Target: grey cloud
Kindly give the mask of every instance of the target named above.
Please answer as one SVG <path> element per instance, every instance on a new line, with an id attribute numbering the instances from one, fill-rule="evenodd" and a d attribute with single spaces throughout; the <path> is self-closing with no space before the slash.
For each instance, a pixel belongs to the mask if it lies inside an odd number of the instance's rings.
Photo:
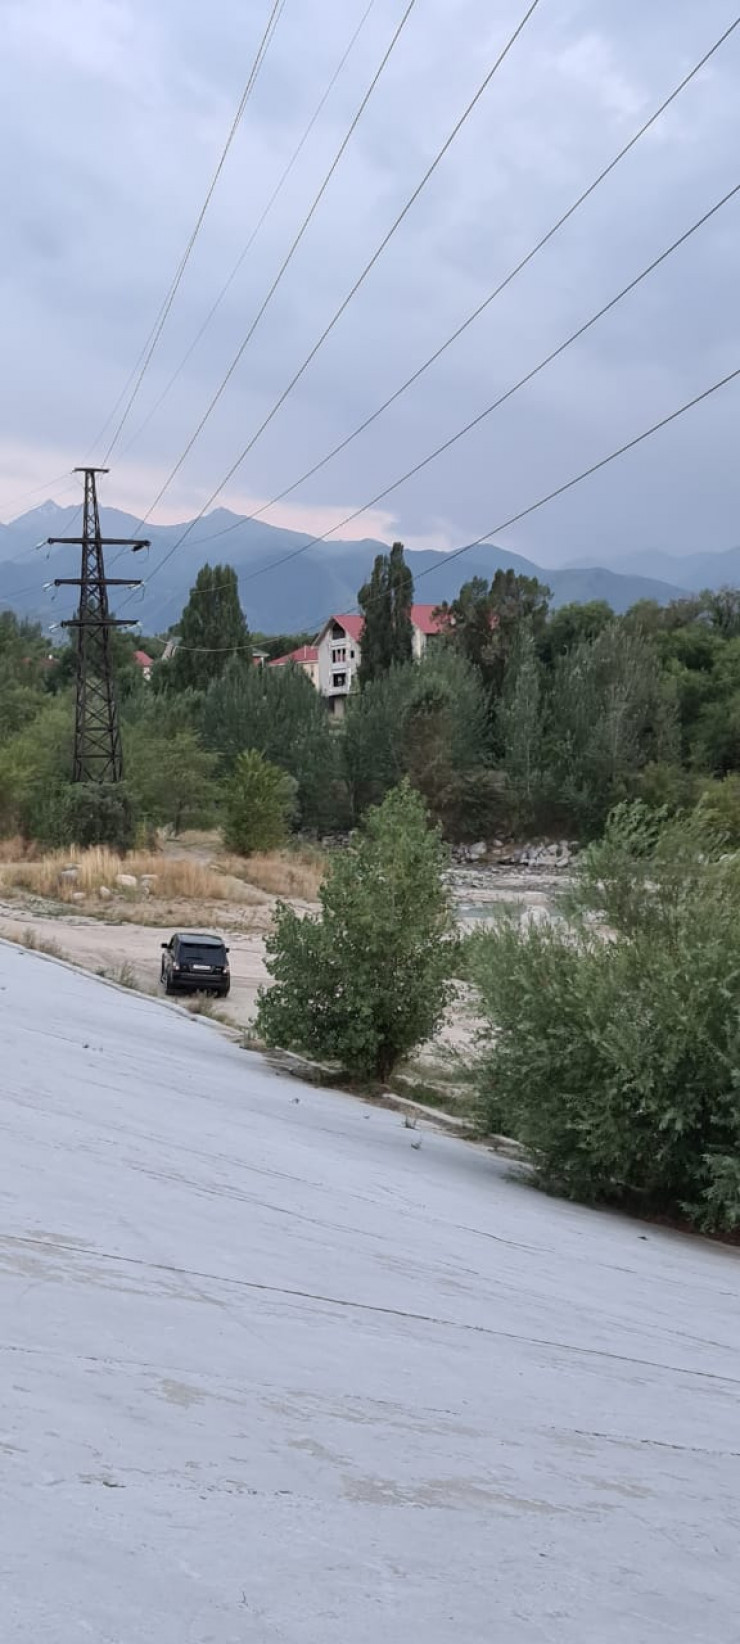
<path id="1" fill-rule="evenodd" d="M 0 517 L 20 449 L 44 477 L 43 454 L 78 461 L 134 364 L 192 226 L 268 10 L 265 0 L 222 0 L 217 17 L 194 0 L 26 0 L 3 7 L 9 23 L 0 99 L 0 175 L 6 231 L 2 262 L 6 394 L 0 407 Z M 340 325 L 221 501 L 273 495 L 336 442 L 429 354 L 528 248 L 731 19 L 726 3 L 688 0 L 554 0 L 540 8 L 466 129 Z M 731 184 L 740 128 L 738 37 L 565 231 L 424 380 L 336 462 L 291 499 L 294 508 L 355 507 L 494 398 L 612 294 Z M 733 206 L 594 332 L 478 431 L 385 504 L 408 537 L 462 542 L 599 456 L 740 360 L 735 312 L 740 242 L 740 207 Z M 186 514 L 208 495 L 299 364 L 405 200 L 521 12 L 522 0 L 491 8 L 488 0 L 421 0 L 280 290 L 218 410 L 172 488 L 171 505 Z M 736 391 L 731 390 L 655 442 L 510 534 L 509 545 L 542 560 L 651 547 L 727 547 L 737 538 Z M 132 435 L 165 385 L 254 225 L 366 2 L 323 0 L 310 11 L 289 0 L 128 433 Z M 142 487 L 156 493 L 261 302 L 402 10 L 401 0 L 379 1 L 281 200 L 178 386 L 108 482 L 110 501 L 135 508 Z"/>

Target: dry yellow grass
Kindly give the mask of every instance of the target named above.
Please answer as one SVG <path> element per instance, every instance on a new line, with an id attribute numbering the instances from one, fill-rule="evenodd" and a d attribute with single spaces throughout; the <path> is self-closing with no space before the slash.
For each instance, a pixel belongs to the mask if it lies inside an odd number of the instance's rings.
<path id="1" fill-rule="evenodd" d="M 233 884 L 227 884 L 219 872 L 197 861 L 186 858 L 170 858 L 152 853 L 136 852 L 124 857 L 104 848 L 97 848 L 52 853 L 36 861 L 17 861 L 0 864 L 0 889 L 21 890 L 68 903 L 80 892 L 86 897 L 98 896 L 103 886 L 114 894 L 135 901 L 148 895 L 147 888 L 141 884 L 142 878 L 151 878 L 150 895 L 171 900 L 183 899 L 191 902 L 236 900 L 240 898 Z M 115 882 L 121 873 L 137 878 L 137 886 L 121 887 Z M 74 876 L 63 878 L 64 869 L 73 867 L 77 870 Z M 244 900 L 249 900 L 245 887 Z"/>
<path id="2" fill-rule="evenodd" d="M 12 940 L 16 941 L 28 950 L 39 952 L 51 957 L 61 959 L 66 958 L 65 952 L 59 943 L 53 938 L 42 938 L 29 926 L 23 932 L 13 936 Z"/>
<path id="3" fill-rule="evenodd" d="M 19 835 L 8 838 L 0 838 L 0 864 L 7 863 L 15 863 L 37 860 L 42 853 L 35 843 L 23 840 Z"/>
<path id="4" fill-rule="evenodd" d="M 304 848 L 253 855 L 246 859 L 235 856 L 220 856 L 214 865 L 233 879 L 241 879 L 270 895 L 316 903 L 326 870 L 326 859 L 316 849 Z"/>
<path id="5" fill-rule="evenodd" d="M 87 916 L 94 915 L 101 924 L 115 926 L 131 925 L 155 929 L 212 929 L 250 935 L 261 933 L 270 928 L 272 920 L 271 904 L 254 908 L 247 898 L 244 902 L 226 901 L 187 901 L 183 899 L 159 899 L 155 897 L 130 899 L 122 897 L 101 903 L 93 898 L 79 905 L 79 910 Z"/>

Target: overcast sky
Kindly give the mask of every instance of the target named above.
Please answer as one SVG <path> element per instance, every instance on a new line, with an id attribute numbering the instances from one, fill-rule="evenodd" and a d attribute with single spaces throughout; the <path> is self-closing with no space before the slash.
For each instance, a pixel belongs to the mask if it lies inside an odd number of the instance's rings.
<path id="1" fill-rule="evenodd" d="M 87 458 L 142 348 L 200 209 L 271 7 L 263 0 L 0 0 L 0 128 L 2 380 L 0 399 L 0 518 L 10 518 L 50 494 L 65 502 L 75 493 L 49 480 Z M 219 500 L 242 512 L 273 496 L 347 433 L 431 353 L 543 233 L 734 18 L 732 0 L 543 0 L 457 141 L 300 385 Z M 507 388 L 740 180 L 740 28 L 648 137 L 482 319 L 373 429 L 268 516 L 273 523 L 320 531 L 372 496 Z M 507 517 L 740 364 L 740 206 L 737 199 L 585 339 L 449 454 L 341 535 L 402 536 L 410 546 L 454 547 Z M 241 251 L 339 61 L 368 0 L 288 0 L 105 490 L 104 501 L 143 514 L 167 476 L 256 313 L 405 9 L 405 0 L 377 0 L 297 165 L 209 330 L 166 401 L 125 451 L 180 360 Z M 525 10 L 525 0 L 419 0 L 307 234 L 217 410 L 154 515 L 161 522 L 187 518 L 208 498 L 334 313 Z M 730 548 L 738 543 L 740 382 L 625 459 L 499 539 L 543 564 L 653 549 Z"/>

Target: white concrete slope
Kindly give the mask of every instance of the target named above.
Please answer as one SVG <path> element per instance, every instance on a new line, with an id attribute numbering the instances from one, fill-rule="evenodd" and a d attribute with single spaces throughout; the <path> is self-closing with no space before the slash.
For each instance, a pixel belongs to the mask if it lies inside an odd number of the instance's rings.
<path id="1" fill-rule="evenodd" d="M 15 948 L 0 945 L 0 1481 L 0 1635 L 3 1644 L 477 1644 L 730 1644 L 740 1637 L 738 1514 L 740 1474 L 740 1270 L 735 1252 L 549 1200 L 515 1181 L 487 1153 L 427 1131 L 420 1150 L 397 1116 L 282 1080 L 205 1025 Z"/>

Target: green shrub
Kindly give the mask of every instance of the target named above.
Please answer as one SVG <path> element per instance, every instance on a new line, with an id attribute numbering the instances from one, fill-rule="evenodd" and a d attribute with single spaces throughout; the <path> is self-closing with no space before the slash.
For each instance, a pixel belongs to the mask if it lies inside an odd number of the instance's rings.
<path id="1" fill-rule="evenodd" d="M 0 828 L 7 833 L 21 832 L 24 837 L 52 845 L 65 843 L 62 821 L 63 795 L 68 783 L 72 762 L 74 709 L 70 699 L 60 697 L 44 701 L 35 719 L 0 746 Z"/>
<path id="2" fill-rule="evenodd" d="M 442 1014 L 454 948 L 449 939 L 451 918 L 443 874 L 447 856 L 438 830 L 429 826 L 422 797 L 406 782 L 389 794 L 380 808 L 368 812 L 363 833 L 333 859 L 320 893 L 321 918 L 301 919 L 288 906 L 279 906 L 274 933 L 267 939 L 268 969 L 275 985 L 260 995 L 256 1028 L 267 1042 L 339 1062 L 350 1074 L 386 1080 L 399 1059 L 434 1033 Z"/>
<path id="3" fill-rule="evenodd" d="M 674 812 L 690 809 L 695 802 L 697 794 L 697 780 L 694 774 L 686 770 L 679 763 L 655 762 L 647 765 L 641 773 L 637 782 L 638 795 L 650 808 Z"/>
<path id="4" fill-rule="evenodd" d="M 226 847 L 243 856 L 278 848 L 286 842 L 295 805 L 296 783 L 285 771 L 270 763 L 256 750 L 252 749 L 239 755 L 235 760 L 233 770 L 225 790 L 225 820 L 223 834 Z"/>
<path id="5" fill-rule="evenodd" d="M 469 960 L 493 1031 L 478 1073 L 483 1116 L 490 1128 L 508 1131 L 530 1148 L 545 1183 L 576 1199 L 609 1201 L 688 1218 L 705 1230 L 730 1230 L 740 1222 L 740 863 L 720 856 L 717 838 L 701 829 L 696 817 L 659 821 L 640 805 L 620 807 L 602 844 L 588 852 L 567 921 L 524 925 L 510 918 L 472 940 Z"/>
<path id="6" fill-rule="evenodd" d="M 133 798 L 124 783 L 81 783 L 68 786 L 62 797 L 60 820 L 60 841 L 84 847 L 103 845 L 125 853 L 132 848 L 136 840 L 137 818 Z"/>
<path id="7" fill-rule="evenodd" d="M 699 802 L 699 811 L 704 824 L 721 834 L 730 848 L 737 849 L 740 845 L 740 774 L 733 772 L 723 779 L 710 782 L 703 786 Z"/>

